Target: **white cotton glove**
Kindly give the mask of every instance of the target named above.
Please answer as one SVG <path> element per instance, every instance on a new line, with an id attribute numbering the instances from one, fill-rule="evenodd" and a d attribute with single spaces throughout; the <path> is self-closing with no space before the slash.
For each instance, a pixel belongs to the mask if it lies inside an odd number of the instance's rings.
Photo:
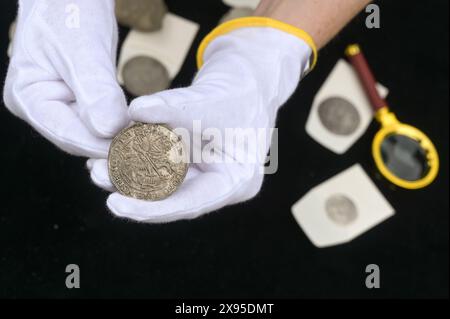
<path id="1" fill-rule="evenodd" d="M 76 155 L 101 158 L 107 156 L 111 138 L 129 122 L 125 97 L 116 80 L 115 65 L 118 34 L 114 11 L 114 0 L 20 0 L 17 27 L 13 45 L 13 54 L 8 71 L 4 92 L 4 100 L 7 107 L 14 114 L 27 122 L 41 134 L 66 152 Z"/>
<path id="2" fill-rule="evenodd" d="M 193 121 L 201 121 L 202 129 L 215 128 L 223 133 L 227 128 L 258 129 L 269 129 L 274 127 L 278 108 L 283 105 L 295 90 L 301 77 L 310 66 L 310 59 L 313 51 L 306 41 L 285 31 L 264 25 L 268 19 L 258 18 L 250 18 L 254 27 L 237 28 L 238 23 L 246 23 L 249 18 L 232 21 L 222 26 L 206 38 L 199 55 L 204 62 L 191 87 L 171 90 L 135 99 L 131 105 L 128 113 L 133 121 L 148 123 L 165 123 L 174 128 L 187 128 L 191 133 L 193 129 Z M 191 163 L 186 180 L 176 192 L 165 200 L 150 202 L 133 199 L 114 192 L 107 200 L 108 207 L 115 215 L 141 221 L 157 223 L 193 218 L 228 205 L 244 201 L 254 197 L 260 190 L 263 179 L 263 161 L 243 160 L 246 158 L 261 159 L 261 150 L 265 156 L 270 145 L 270 133 L 261 144 L 257 143 L 246 145 L 247 149 L 236 149 L 233 154 L 226 143 L 216 148 L 219 157 L 227 159 L 219 163 Z M 115 191 L 108 177 L 107 159 L 88 161 L 92 179 L 95 183 L 106 190 Z M 224 29 L 234 29 L 222 35 Z M 191 152 L 196 150 L 197 146 L 191 147 Z M 247 150 L 247 157 L 241 156 Z M 256 25 L 259 20 L 261 26 Z"/>

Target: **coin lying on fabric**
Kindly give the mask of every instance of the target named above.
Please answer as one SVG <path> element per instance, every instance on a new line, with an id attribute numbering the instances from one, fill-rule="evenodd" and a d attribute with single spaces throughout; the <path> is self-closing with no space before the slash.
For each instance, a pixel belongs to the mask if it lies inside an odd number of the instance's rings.
<path id="1" fill-rule="evenodd" d="M 354 105 L 344 98 L 338 97 L 330 97 L 322 102 L 319 106 L 318 111 L 319 118 L 324 127 L 331 132 L 337 135 L 344 135 L 344 136 L 353 134 L 359 127 L 361 120 L 360 114 Z"/>
<path id="2" fill-rule="evenodd" d="M 133 58 L 126 62 L 122 70 L 122 74 L 124 85 L 128 92 L 135 96 L 141 96 L 156 93 L 167 89 L 170 85 L 170 79 L 168 71 L 165 66 L 161 64 L 158 60 L 148 56 L 139 56 Z"/>
<path id="3" fill-rule="evenodd" d="M 156 31 L 161 29 L 163 19 L 168 10 L 163 0 L 116 0 L 116 15 L 118 22 L 122 25 L 144 32 Z"/>
<path id="4" fill-rule="evenodd" d="M 252 16 L 255 10 L 251 8 L 247 7 L 236 7 L 231 9 L 221 18 L 220 23 L 224 23 L 234 19 L 245 17 Z"/>
<path id="5" fill-rule="evenodd" d="M 156 201 L 164 199 L 174 193 L 182 183 L 188 170 L 188 158 L 185 147 L 180 137 L 165 125 L 139 123 L 123 130 L 115 137 L 110 147 L 108 159 L 108 168 L 111 181 L 120 194 L 141 200 Z"/>

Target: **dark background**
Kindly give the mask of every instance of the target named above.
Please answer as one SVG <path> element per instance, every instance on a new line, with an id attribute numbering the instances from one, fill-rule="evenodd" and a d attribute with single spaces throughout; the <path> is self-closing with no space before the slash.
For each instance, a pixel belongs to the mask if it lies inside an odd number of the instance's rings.
<path id="1" fill-rule="evenodd" d="M 279 116 L 280 168 L 277 174 L 266 178 L 262 193 L 253 201 L 224 209 L 195 220 L 162 225 L 139 224 L 114 218 L 105 207 L 106 194 L 92 184 L 85 168 L 85 160 L 64 154 L 41 137 L 26 124 L 14 117 L 2 106 L 0 110 L 1 161 L 0 212 L 0 298 L 43 297 L 99 297 L 206 298 L 229 297 L 306 298 L 373 298 L 448 297 L 448 140 L 448 0 L 427 1 L 381 1 L 381 30 L 365 29 L 365 13 L 359 17 L 321 53 L 318 68 L 305 79 Z M 306 135 L 304 127 L 314 95 L 344 51 L 346 45 L 355 41 L 361 43 L 379 80 L 390 89 L 389 102 L 401 120 L 415 125 L 429 134 L 440 152 L 442 168 L 438 179 L 425 190 L 409 191 L 396 188 L 377 176 L 370 153 L 370 143 L 378 127 L 374 122 L 363 138 L 345 155 L 338 156 L 323 148 Z M 290 211 L 290 206 L 311 188 L 356 163 L 361 163 L 397 211 L 396 215 L 351 243 L 321 250 L 314 247 L 296 223 Z M 201 24 L 200 31 L 183 68 L 173 86 L 188 85 L 195 71 L 195 50 L 200 41 L 227 10 L 220 0 L 167 1 L 170 11 Z M 8 28 L 16 13 L 16 0 L 1 1 L 0 73 L 4 76 L 7 68 Z M 372 262 L 381 267 L 381 290 L 368 290 L 365 286 L 365 267 Z M 65 286 L 65 266 L 74 263 L 81 267 L 81 290 L 68 290 Z"/>

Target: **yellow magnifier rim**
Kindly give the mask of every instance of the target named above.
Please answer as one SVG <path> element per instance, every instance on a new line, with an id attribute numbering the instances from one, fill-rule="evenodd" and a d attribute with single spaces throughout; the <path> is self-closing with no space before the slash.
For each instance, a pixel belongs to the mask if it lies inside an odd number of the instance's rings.
<path id="1" fill-rule="evenodd" d="M 384 177 L 397 186 L 407 189 L 418 189 L 426 187 L 434 181 L 438 174 L 439 168 L 439 160 L 438 153 L 434 145 L 426 135 L 415 127 L 399 122 L 396 118 L 394 114 L 390 112 L 387 107 L 378 111 L 376 115 L 377 120 L 382 124 L 382 128 L 376 135 L 373 141 L 372 148 L 373 156 L 377 167 Z M 388 169 L 383 160 L 381 150 L 381 145 L 387 137 L 394 134 L 397 135 L 402 135 L 417 141 L 426 152 L 427 156 L 427 162 L 430 169 L 424 177 L 416 181 L 410 181 L 402 179 L 395 175 Z"/>

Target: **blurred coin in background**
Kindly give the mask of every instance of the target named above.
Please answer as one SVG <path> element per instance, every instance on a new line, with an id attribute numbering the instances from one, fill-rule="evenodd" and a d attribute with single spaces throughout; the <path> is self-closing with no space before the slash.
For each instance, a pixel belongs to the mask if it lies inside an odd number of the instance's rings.
<path id="1" fill-rule="evenodd" d="M 360 114 L 354 105 L 344 98 L 338 97 L 330 97 L 322 102 L 319 106 L 318 111 L 319 118 L 324 127 L 329 131 L 335 134 L 345 136 L 353 134 L 359 127 L 361 120 Z"/>
<path id="2" fill-rule="evenodd" d="M 147 56 L 138 56 L 127 61 L 123 68 L 122 73 L 125 89 L 131 94 L 135 96 L 141 96 L 156 93 L 167 89 L 170 85 L 170 81 L 169 74 L 165 66 L 155 59 Z"/>
<path id="3" fill-rule="evenodd" d="M 327 216 L 335 223 L 342 226 L 346 226 L 352 223 L 356 220 L 358 215 L 356 206 L 352 200 L 346 196 L 342 195 L 334 195 L 329 197 L 325 205 Z"/>
<path id="4" fill-rule="evenodd" d="M 124 26 L 144 32 L 156 31 L 161 29 L 163 19 L 168 10 L 163 0 L 116 0 L 116 16 L 119 23 Z"/>

